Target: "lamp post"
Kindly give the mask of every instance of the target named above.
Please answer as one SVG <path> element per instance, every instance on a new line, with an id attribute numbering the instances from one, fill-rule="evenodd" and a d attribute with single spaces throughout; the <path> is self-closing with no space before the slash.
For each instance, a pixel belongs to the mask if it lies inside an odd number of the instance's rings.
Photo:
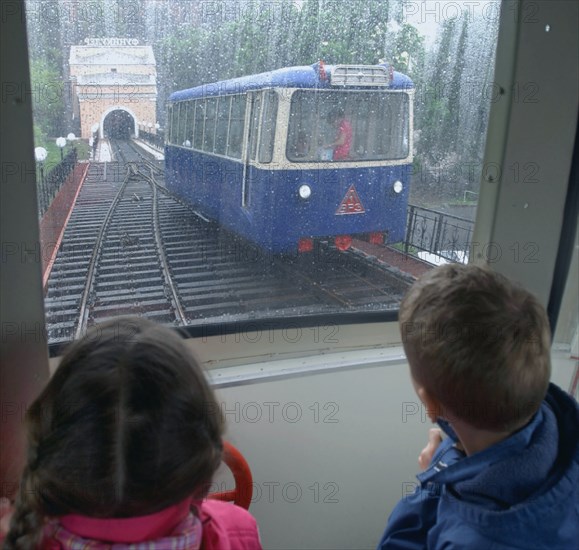
<path id="1" fill-rule="evenodd" d="M 69 143 L 70 147 L 69 151 L 73 149 L 73 143 L 77 138 L 74 133 L 72 133 L 72 132 L 68 134 L 66 139 Z"/>
<path id="2" fill-rule="evenodd" d="M 44 212 L 44 210 L 48 205 L 48 198 L 47 196 L 44 178 L 44 161 L 46 160 L 48 153 L 46 149 L 42 147 L 36 147 L 34 151 L 35 155 L 35 159 L 39 166 L 40 170 L 40 179 L 42 195 L 42 200 L 41 211 Z"/>
<path id="3" fill-rule="evenodd" d="M 36 147 L 35 150 L 35 158 L 38 163 L 39 163 L 41 174 L 41 179 L 43 182 L 44 178 L 44 162 L 46 159 L 48 154 L 46 149 L 42 147 Z"/>
<path id="4" fill-rule="evenodd" d="M 56 144 L 59 148 L 60 149 L 61 161 L 63 160 L 63 149 L 66 145 L 67 140 L 63 137 L 58 137 L 56 140 Z"/>

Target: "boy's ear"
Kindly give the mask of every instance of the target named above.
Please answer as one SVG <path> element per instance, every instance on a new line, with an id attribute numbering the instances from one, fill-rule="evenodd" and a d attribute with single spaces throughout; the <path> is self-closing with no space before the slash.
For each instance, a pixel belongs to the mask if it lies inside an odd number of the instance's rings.
<path id="1" fill-rule="evenodd" d="M 426 408 L 426 413 L 433 423 L 435 423 L 439 417 L 443 416 L 442 411 L 442 407 L 439 402 L 426 391 L 424 387 L 420 386 L 415 389 L 420 399 Z"/>

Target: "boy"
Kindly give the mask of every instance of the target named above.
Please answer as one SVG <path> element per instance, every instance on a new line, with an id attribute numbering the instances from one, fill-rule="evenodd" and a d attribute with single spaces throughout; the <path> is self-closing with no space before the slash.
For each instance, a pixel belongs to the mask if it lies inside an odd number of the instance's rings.
<path id="1" fill-rule="evenodd" d="M 378 549 L 522 549 L 577 550 L 579 546 L 579 407 L 571 397 L 550 382 L 550 331 L 545 311 L 532 295 L 500 275 L 476 266 L 446 265 L 432 270 L 415 283 L 403 300 L 400 309 L 400 323 L 403 343 L 410 367 L 412 382 L 432 421 L 437 422 L 449 438 L 442 440 L 437 430 L 431 430 L 428 444 L 418 460 L 425 471 L 418 475 L 419 485 L 413 494 L 402 499 L 392 513 Z"/>

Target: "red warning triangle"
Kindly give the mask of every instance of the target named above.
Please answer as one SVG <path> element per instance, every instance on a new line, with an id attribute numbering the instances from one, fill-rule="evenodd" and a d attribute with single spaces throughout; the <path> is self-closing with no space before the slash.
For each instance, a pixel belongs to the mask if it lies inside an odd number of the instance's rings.
<path id="1" fill-rule="evenodd" d="M 335 214 L 338 215 L 354 214 L 358 214 L 365 213 L 365 210 L 361 202 L 353 184 L 349 188 L 344 198 L 338 208 Z"/>

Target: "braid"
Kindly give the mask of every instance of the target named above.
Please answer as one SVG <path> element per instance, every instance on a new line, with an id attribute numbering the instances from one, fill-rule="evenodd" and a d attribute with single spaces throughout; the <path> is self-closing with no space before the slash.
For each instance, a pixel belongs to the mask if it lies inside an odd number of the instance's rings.
<path id="1" fill-rule="evenodd" d="M 44 524 L 44 517 L 41 511 L 41 507 L 40 503 L 33 479 L 34 477 L 28 465 L 24 470 L 18 495 L 16 499 L 14 511 L 10 524 L 10 529 L 6 536 L 3 547 L 4 550 L 32 550 L 38 547 Z"/>
<path id="2" fill-rule="evenodd" d="M 221 460 L 223 421 L 219 406 L 200 366 L 176 334 L 151 322 L 136 318 L 114 320 L 93 328 L 85 337 L 70 346 L 49 383 L 27 412 L 28 456 L 4 549 L 33 550 L 40 545 L 47 520 L 55 520 L 70 513 L 99 518 L 132 517 L 154 513 L 202 491 L 209 483 Z"/>

